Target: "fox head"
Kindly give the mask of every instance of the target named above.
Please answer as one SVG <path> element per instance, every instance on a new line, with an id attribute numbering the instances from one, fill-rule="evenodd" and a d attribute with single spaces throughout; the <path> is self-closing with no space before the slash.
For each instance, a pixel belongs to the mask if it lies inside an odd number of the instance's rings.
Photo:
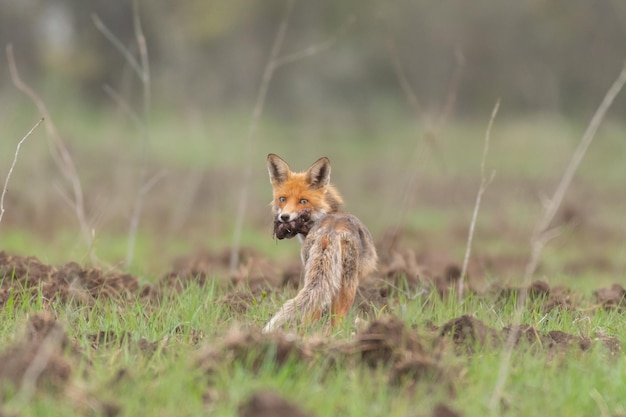
<path id="1" fill-rule="evenodd" d="M 285 161 L 275 154 L 268 154 L 267 163 L 270 179 L 273 189 L 273 211 L 278 221 L 288 222 L 297 218 L 303 210 L 310 212 L 312 220 L 316 220 L 328 213 L 336 212 L 343 203 L 342 199 L 335 188 L 330 183 L 330 176 L 331 168 L 329 159 L 325 157 L 320 158 L 304 172 L 293 172 Z"/>

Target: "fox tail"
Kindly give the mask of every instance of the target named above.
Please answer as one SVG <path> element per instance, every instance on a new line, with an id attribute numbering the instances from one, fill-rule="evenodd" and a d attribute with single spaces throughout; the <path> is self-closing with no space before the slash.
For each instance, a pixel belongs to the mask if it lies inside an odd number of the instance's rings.
<path id="1" fill-rule="evenodd" d="M 318 244 L 308 252 L 308 258 L 304 260 L 304 286 L 295 297 L 287 301 L 273 318 L 264 326 L 263 332 L 269 332 L 279 328 L 299 315 L 306 320 L 314 321 L 319 318 L 323 311 L 328 310 L 332 302 L 339 293 L 342 285 L 343 261 L 343 255 L 345 243 L 337 233 L 330 233 L 322 238 L 325 244 Z"/>

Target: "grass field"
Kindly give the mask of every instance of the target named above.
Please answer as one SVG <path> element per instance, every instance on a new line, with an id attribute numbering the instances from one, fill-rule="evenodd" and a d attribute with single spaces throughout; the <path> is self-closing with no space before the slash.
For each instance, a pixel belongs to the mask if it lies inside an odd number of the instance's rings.
<path id="1" fill-rule="evenodd" d="M 560 235 L 546 246 L 535 280 L 521 318 L 524 328 L 513 352 L 501 400 L 492 402 L 524 269 L 530 253 L 529 239 L 543 200 L 552 193 L 586 125 L 544 115 L 515 119 L 504 111 L 494 126 L 486 168 L 496 174 L 485 194 L 477 222 L 469 271 L 472 290 L 462 301 L 448 288 L 446 270 L 462 263 L 474 201 L 480 181 L 480 160 L 487 121 L 453 121 L 433 134 L 401 111 L 385 110 L 379 120 L 318 123 L 265 119 L 250 153 L 245 149 L 246 115 L 154 114 L 146 147 L 122 114 L 99 114 L 76 108 L 58 109 L 55 122 L 73 155 L 85 193 L 86 211 L 94 242 L 92 263 L 72 210 L 61 195 L 69 195 L 67 184 L 51 160 L 44 130 L 37 131 L 23 146 L 8 190 L 0 238 L 0 415 L 245 416 L 298 415 L 294 411 L 314 416 L 439 416 L 626 415 L 626 358 L 620 347 L 626 340 L 624 285 L 626 263 L 625 126 L 617 122 L 605 122 L 584 159 L 553 225 L 561 226 Z M 268 205 L 270 194 L 264 156 L 274 151 L 300 169 L 324 154 L 331 158 L 333 181 L 345 196 L 348 210 L 358 215 L 372 230 L 381 256 L 380 272 L 362 285 L 356 306 L 342 328 L 331 330 L 325 322 L 296 332 L 261 336 L 259 329 L 297 288 L 297 277 L 285 278 L 297 266 L 299 245 L 294 241 L 272 241 Z M 245 166 L 253 166 L 242 240 L 242 265 L 234 275 L 228 270 L 228 253 Z M 4 140 L 0 145 L 0 172 L 6 174 L 16 143 L 34 122 L 23 108 L 3 112 Z M 163 172 L 163 177 L 145 195 L 132 263 L 126 265 L 128 227 L 143 168 L 148 179 Z"/>

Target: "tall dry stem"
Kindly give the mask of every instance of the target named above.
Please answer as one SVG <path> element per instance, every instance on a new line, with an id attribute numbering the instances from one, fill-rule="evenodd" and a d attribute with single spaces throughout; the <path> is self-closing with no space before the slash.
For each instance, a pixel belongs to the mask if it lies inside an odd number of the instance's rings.
<path id="1" fill-rule="evenodd" d="M 264 110 L 266 98 L 272 80 L 277 69 L 288 64 L 313 56 L 330 48 L 348 28 L 355 18 L 350 17 L 337 34 L 326 40 L 290 54 L 280 55 L 288 28 L 291 14 L 296 0 L 288 0 L 280 23 L 273 41 L 272 47 L 267 62 L 265 66 L 248 128 L 245 145 L 246 151 L 244 162 L 245 169 L 240 190 L 231 248 L 230 263 L 230 273 L 235 273 L 238 267 L 241 236 L 246 212 L 249 190 L 248 190 L 254 164 L 251 160 L 254 156 L 256 145 L 256 133 Z"/>
<path id="2" fill-rule="evenodd" d="M 159 179 L 163 178 L 163 173 L 159 173 L 151 178 L 147 178 L 147 146 L 149 139 L 149 121 L 151 105 L 151 81 L 149 59 L 147 43 L 142 27 L 138 0 L 133 0 L 133 25 L 136 42 L 139 54 L 139 60 L 133 54 L 123 43 L 104 23 L 97 15 L 93 15 L 92 19 L 96 27 L 103 35 L 120 53 L 133 70 L 141 82 L 143 94 L 143 108 L 140 116 L 115 89 L 108 85 L 104 86 L 105 91 L 121 108 L 143 133 L 143 143 L 141 161 L 139 169 L 139 186 L 134 199 L 130 217 L 125 264 L 127 268 L 133 262 L 136 239 L 145 196 L 153 187 Z"/>
<path id="3" fill-rule="evenodd" d="M 4 203 L 4 199 L 8 189 L 8 184 L 14 168 L 15 167 L 20 149 L 23 143 L 34 131 L 44 120 L 44 118 L 41 118 L 27 133 L 18 143 L 15 151 L 13 160 L 10 166 L 2 191 L 0 198 L 0 225 L 5 212 Z"/>
<path id="4" fill-rule="evenodd" d="M 417 141 L 413 152 L 414 157 L 410 158 L 412 166 L 421 166 L 423 160 L 430 156 L 434 156 L 437 161 L 444 171 L 446 170 L 444 156 L 438 141 L 440 133 L 451 115 L 455 106 L 457 93 L 465 65 L 465 60 L 460 48 L 455 49 L 456 67 L 454 73 L 448 84 L 446 99 L 442 107 L 431 121 L 415 90 L 411 84 L 405 68 L 399 55 L 393 35 L 389 34 L 386 40 L 386 44 L 394 74 L 400 88 L 406 99 L 409 106 L 413 111 L 417 121 L 423 131 L 419 139 L 425 139 Z M 414 170 L 408 170 L 410 173 L 403 188 L 399 213 L 393 212 L 398 225 L 404 224 L 410 200 L 415 193 L 418 173 Z M 425 143 L 430 149 L 431 155 L 421 152 L 421 146 Z"/>
<path id="5" fill-rule="evenodd" d="M 72 198 L 68 198 L 75 213 L 85 242 L 88 249 L 90 260 L 95 263 L 95 256 L 93 252 L 93 234 L 86 215 L 83 192 L 81 182 L 75 165 L 70 153 L 64 143 L 54 124 L 47 107 L 41 97 L 29 86 L 21 79 L 13 53 L 13 48 L 11 44 L 8 44 L 6 50 L 11 78 L 14 85 L 31 99 L 45 120 L 45 124 L 48 137 L 48 142 L 51 155 L 57 167 L 71 187 L 72 193 Z"/>
<path id="6" fill-rule="evenodd" d="M 489 406 L 492 415 L 500 415 L 500 404 L 509 373 L 512 351 L 519 334 L 519 326 L 522 314 L 525 307 L 528 292 L 527 288 L 539 263 L 543 249 L 550 240 L 558 235 L 559 228 L 549 228 L 562 202 L 564 196 L 576 171 L 608 110 L 626 82 L 626 62 L 617 78 L 612 84 L 590 122 L 565 171 L 552 197 L 545 205 L 542 213 L 534 227 L 530 240 L 531 250 L 531 256 L 525 268 L 522 287 L 518 298 L 513 320 L 514 325 L 508 336 L 499 369 L 498 375 Z"/>
<path id="7" fill-rule="evenodd" d="M 495 171 L 492 171 L 489 179 L 485 174 L 485 164 L 488 152 L 492 127 L 500 105 L 500 100 L 498 100 L 492 112 L 486 131 L 480 168 L 481 174 L 481 181 L 479 189 L 477 193 L 476 199 L 471 221 L 463 264 L 461 274 L 458 285 L 458 291 L 459 303 L 462 299 L 464 294 L 464 288 L 467 278 L 467 272 L 476 222 L 482 198 L 482 196 L 493 179 L 495 175 Z"/>

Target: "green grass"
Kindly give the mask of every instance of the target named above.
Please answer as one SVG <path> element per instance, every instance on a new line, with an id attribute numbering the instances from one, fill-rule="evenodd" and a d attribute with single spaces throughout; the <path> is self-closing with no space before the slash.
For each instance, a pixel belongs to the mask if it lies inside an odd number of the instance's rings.
<path id="1" fill-rule="evenodd" d="M 480 182 L 480 160 L 487 120 L 457 120 L 444 125 L 433 141 L 424 140 L 424 127 L 392 108 L 381 109 L 380 120 L 371 120 L 367 127 L 335 123 L 321 124 L 313 119 L 291 121 L 262 119 L 252 161 L 244 160 L 249 113 L 236 110 L 213 115 L 176 113 L 155 108 L 151 123 L 147 157 L 151 174 L 165 169 L 166 175 L 146 197 L 132 266 L 124 266 L 129 220 L 143 148 L 141 136 L 122 114 L 80 107 L 66 101 L 52 109 L 55 123 L 72 152 L 82 180 L 95 237 L 93 250 L 103 268 L 117 268 L 136 274 L 142 282 L 155 282 L 171 268 L 173 259 L 202 247 L 217 251 L 230 247 L 243 171 L 252 168 L 247 215 L 241 243 L 282 264 L 298 260 L 298 244 L 272 241 L 268 228 L 270 190 L 264 161 L 267 152 L 277 152 L 296 169 L 304 169 L 322 154 L 331 157 L 334 181 L 347 200 L 347 209 L 357 214 L 380 240 L 394 226 L 406 232 L 403 248 L 448 253 L 457 264 L 463 257 L 476 191 Z M 220 363 L 211 377 L 197 366 L 197 356 L 207 347 L 220 345 L 232 328 L 260 328 L 291 293 L 277 292 L 259 301 L 243 314 L 233 312 L 219 302 L 226 289 L 209 285 L 167 294 L 150 304 L 99 299 L 93 306 L 57 303 L 49 306 L 80 351 L 67 392 L 56 396 L 44 390 L 25 403 L 10 393 L 16 390 L 0 385 L 5 394 L 1 410 L 24 416 L 65 416 L 106 415 L 103 404 L 119 406 L 119 416 L 237 416 L 239 405 L 259 389 L 271 388 L 306 411 L 318 416 L 427 416 L 440 401 L 468 416 L 486 416 L 502 359 L 502 349 L 479 345 L 472 355 L 445 348 L 439 363 L 454 376 L 443 383 L 433 378 L 422 379 L 414 386 L 388 384 L 389 370 L 340 363 L 329 371 L 321 358 L 309 364 L 293 360 L 277 367 L 270 358 L 256 371 L 244 360 Z M 547 245 L 536 278 L 571 287 L 582 300 L 580 309 L 543 311 L 541 304 L 529 304 L 521 320 L 543 332 L 558 330 L 578 336 L 610 335 L 626 344 L 626 327 L 622 312 L 593 309 L 591 291 L 619 280 L 626 270 L 626 241 L 623 155 L 625 150 L 623 121 L 612 121 L 602 126 L 567 194 L 566 203 L 577 210 L 579 223 L 565 228 L 562 235 Z M 497 173 L 484 196 L 474 235 L 472 259 L 528 259 L 530 236 L 544 197 L 551 195 L 584 129 L 585 123 L 551 116 L 527 116 L 516 120 L 496 119 L 486 169 Z M 603 348 L 552 355 L 538 349 L 520 347 L 514 351 L 502 404 L 502 416 L 562 415 L 572 416 L 626 414 L 626 359 L 623 353 L 610 358 Z M 72 260 L 85 265 L 90 259 L 72 213 L 57 190 L 65 184 L 51 160 L 42 128 L 24 144 L 8 190 L 5 217 L 0 227 L 0 251 L 40 258 L 46 264 L 61 265 Z M 471 296 L 459 303 L 454 296 L 443 301 L 435 294 L 416 297 L 414 292 L 398 290 L 390 295 L 393 307 L 375 311 L 370 319 L 387 315 L 390 310 L 424 341 L 433 339 L 428 327 L 467 314 L 498 330 L 512 323 L 515 300 L 500 300 Z M 19 341 L 26 318 L 48 305 L 39 294 L 21 298 L 13 294 L 0 312 L 0 353 Z M 0 167 L 9 167 L 17 142 L 38 118 L 29 104 L 18 104 L 0 116 L 3 140 L 0 144 Z M 353 311 L 344 326 L 328 335 L 321 324 L 300 335 L 303 343 L 321 336 L 336 344 L 352 340 Z M 169 227 L 190 177 L 198 172 L 201 180 L 179 229 Z M 508 275 L 479 276 L 487 282 L 516 282 L 523 273 L 522 267 Z M 92 336 L 102 331 L 122 339 L 92 347 Z M 150 343 L 150 351 L 140 348 L 140 339 Z"/>
<path id="2" fill-rule="evenodd" d="M 272 389 L 313 415 L 374 416 L 402 416 L 427 415 L 436 404 L 442 402 L 468 416 L 486 415 L 502 358 L 502 349 L 477 345 L 472 355 L 447 349 L 439 361 L 440 366 L 452 375 L 450 381 L 424 377 L 414 386 L 388 384 L 386 367 L 375 370 L 343 361 L 329 369 L 324 366 L 324 357 L 309 363 L 293 359 L 278 367 L 270 356 L 256 371 L 246 359 L 216 363 L 216 372 L 208 375 L 196 365 L 196 359 L 203 350 L 220 344 L 233 326 L 258 327 L 279 307 L 283 297 L 270 297 L 241 314 L 231 312 L 217 301 L 225 291 L 213 285 L 201 287 L 193 285 L 179 293 L 168 293 L 151 305 L 136 301 L 125 302 L 100 299 L 91 307 L 54 302 L 51 308 L 81 352 L 80 359 L 74 359 L 74 372 L 67 393 L 54 394 L 41 390 L 28 403 L 20 403 L 6 386 L 1 391 L 5 393 L 4 410 L 18 412 L 22 416 L 61 416 L 105 415 L 99 408 L 103 404 L 116 405 L 120 415 L 192 416 L 197 415 L 236 416 L 239 405 L 259 389 Z M 612 358 L 600 345 L 585 353 L 575 349 L 565 353 L 554 354 L 521 346 L 513 352 L 509 377 L 505 386 L 502 416 L 552 415 L 585 416 L 600 414 L 603 406 L 611 413 L 624 413 L 626 406 L 626 359 L 622 353 Z M 439 325 L 463 314 L 470 314 L 496 329 L 511 323 L 515 299 L 494 304 L 493 300 L 471 296 L 459 304 L 454 296 L 444 301 L 434 294 L 414 298 L 401 292 L 391 295 L 393 312 L 426 342 L 428 322 Z M 522 321 L 536 327 L 539 332 L 558 330 L 590 338 L 599 333 L 615 336 L 626 343 L 626 326 L 619 312 L 599 310 L 552 311 L 545 315 L 539 303 L 527 305 Z M 41 303 L 35 297 L 6 307 L 0 313 L 0 338 L 4 349 L 20 338 L 20 329 L 26 317 L 41 310 Z M 106 330 L 115 335 L 129 334 L 122 340 L 114 340 L 93 350 L 89 336 Z M 327 337 L 334 342 L 348 341 L 352 338 L 349 325 Z M 153 351 L 144 351 L 138 345 L 141 338 L 156 344 Z M 304 342 L 324 327 L 318 326 L 300 336 Z M 194 344 L 192 331 L 205 335 L 198 345 Z"/>

